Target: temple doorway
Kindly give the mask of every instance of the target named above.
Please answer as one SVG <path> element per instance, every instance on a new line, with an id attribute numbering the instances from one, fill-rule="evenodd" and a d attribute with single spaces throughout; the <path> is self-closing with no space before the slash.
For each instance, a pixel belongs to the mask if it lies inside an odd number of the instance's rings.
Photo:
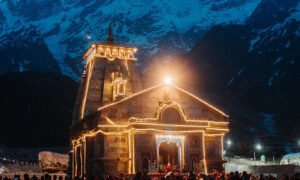
<path id="1" fill-rule="evenodd" d="M 168 165 L 173 167 L 174 166 L 178 166 L 179 164 L 179 150 L 178 146 L 175 142 L 171 142 L 167 141 L 160 144 L 159 149 L 159 162 L 164 165 L 166 166 Z"/>
<path id="2" fill-rule="evenodd" d="M 172 135 L 156 135 L 157 151 L 157 161 L 159 166 L 159 170 L 163 170 L 164 172 L 173 170 L 180 171 L 182 170 L 184 162 L 184 141 L 185 137 L 184 136 Z"/>

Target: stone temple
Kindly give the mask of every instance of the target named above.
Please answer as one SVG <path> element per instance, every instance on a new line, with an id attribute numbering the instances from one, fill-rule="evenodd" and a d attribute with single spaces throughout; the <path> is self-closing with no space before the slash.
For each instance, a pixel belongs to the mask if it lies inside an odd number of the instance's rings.
<path id="1" fill-rule="evenodd" d="M 83 56 L 86 64 L 77 98 L 71 130 L 72 151 L 72 170 L 73 176 L 85 176 L 89 179 L 94 176 L 101 174 L 107 174 L 118 175 L 122 172 L 126 174 L 133 174 L 137 172 L 146 170 L 150 173 L 164 172 L 172 170 L 180 172 L 193 170 L 197 172 L 210 173 L 215 169 L 222 170 L 225 162 L 223 158 L 223 137 L 228 131 L 228 116 L 224 113 L 198 97 L 179 87 L 169 82 L 158 84 L 144 90 L 142 80 L 136 69 L 136 56 L 137 48 L 119 45 L 115 44 L 110 32 L 108 41 L 104 43 L 93 43 Z"/>

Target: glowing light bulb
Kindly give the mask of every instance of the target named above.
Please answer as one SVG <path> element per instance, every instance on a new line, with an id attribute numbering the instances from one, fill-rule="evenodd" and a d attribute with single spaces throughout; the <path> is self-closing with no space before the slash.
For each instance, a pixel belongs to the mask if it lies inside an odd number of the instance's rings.
<path id="1" fill-rule="evenodd" d="M 172 84 L 172 78 L 168 76 L 167 75 L 164 79 L 164 83 L 168 85 Z"/>
<path id="2" fill-rule="evenodd" d="M 259 144 L 257 144 L 256 147 L 257 150 L 261 150 L 262 148 L 263 147 Z"/>
<path id="3" fill-rule="evenodd" d="M 231 140 L 227 140 L 227 142 L 228 146 L 232 144 Z"/>

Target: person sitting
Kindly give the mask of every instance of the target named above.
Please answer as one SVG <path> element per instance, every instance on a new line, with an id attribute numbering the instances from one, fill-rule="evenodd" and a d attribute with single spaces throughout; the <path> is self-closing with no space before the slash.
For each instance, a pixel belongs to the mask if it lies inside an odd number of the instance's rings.
<path id="1" fill-rule="evenodd" d="M 24 174 L 24 176 L 23 174 L 24 180 L 30 180 L 29 175 L 28 174 Z"/>
<path id="2" fill-rule="evenodd" d="M 139 171 L 138 171 L 133 179 L 136 180 L 141 180 L 142 178 L 142 173 Z"/>
<path id="3" fill-rule="evenodd" d="M 30 179 L 33 180 L 38 180 L 38 177 L 36 175 L 32 175 L 34 176 Z"/>
<path id="4" fill-rule="evenodd" d="M 241 178 L 243 180 L 250 180 L 250 178 L 246 171 L 243 171 Z"/>
<path id="5" fill-rule="evenodd" d="M 164 168 L 164 172 L 170 172 L 171 170 L 171 166 L 169 161 L 168 163 Z"/>
<path id="6" fill-rule="evenodd" d="M 193 171 L 190 171 L 188 176 L 188 180 L 195 180 L 196 178 L 196 177 Z"/>
<path id="7" fill-rule="evenodd" d="M 142 179 L 145 180 L 151 180 L 151 179 L 148 175 L 148 174 L 147 170 L 144 170 L 143 172 Z"/>

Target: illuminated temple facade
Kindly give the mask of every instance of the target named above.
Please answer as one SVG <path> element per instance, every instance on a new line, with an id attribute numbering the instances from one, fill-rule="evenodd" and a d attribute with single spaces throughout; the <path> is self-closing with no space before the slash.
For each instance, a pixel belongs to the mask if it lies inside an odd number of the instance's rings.
<path id="1" fill-rule="evenodd" d="M 145 170 L 151 173 L 173 169 L 180 171 L 194 170 L 198 172 L 209 173 L 216 169 L 222 169 L 224 165 L 223 152 L 223 135 L 228 132 L 228 116 L 224 113 L 206 102 L 185 90 L 184 87 L 178 87 L 174 84 L 167 83 L 158 84 L 144 90 L 141 78 L 136 69 L 136 48 L 117 45 L 113 43 L 113 38 L 106 43 L 93 43 L 84 55 L 86 64 L 77 98 L 71 130 L 72 150 L 72 170 L 73 176 L 85 176 L 89 178 L 98 174 L 114 174 L 118 176 L 120 172 L 131 174 Z"/>

